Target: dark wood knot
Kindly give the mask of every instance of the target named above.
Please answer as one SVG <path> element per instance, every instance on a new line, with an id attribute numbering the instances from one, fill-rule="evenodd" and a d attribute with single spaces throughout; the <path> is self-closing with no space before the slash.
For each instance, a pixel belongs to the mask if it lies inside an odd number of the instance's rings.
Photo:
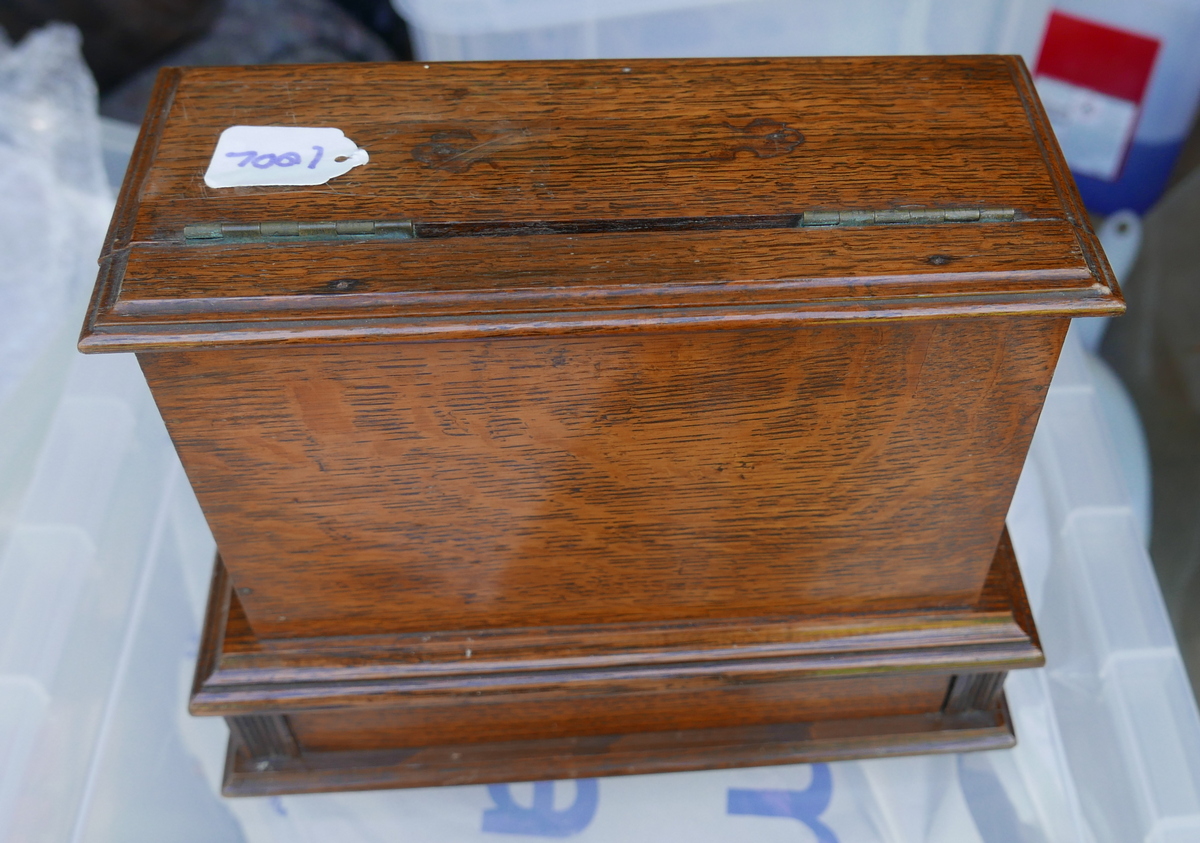
<path id="1" fill-rule="evenodd" d="M 480 144 L 473 133 L 467 130 L 457 129 L 448 131 L 433 133 L 430 141 L 415 146 L 412 151 L 412 157 L 425 166 L 456 173 L 467 171 L 478 159 L 467 154 Z"/>
<path id="2" fill-rule="evenodd" d="M 802 133 L 783 122 L 764 118 L 756 118 L 741 128 L 729 122 L 724 124 L 740 135 L 744 136 L 744 141 L 727 150 L 734 155 L 740 151 L 747 151 L 759 158 L 771 158 L 790 153 L 805 140 Z"/>

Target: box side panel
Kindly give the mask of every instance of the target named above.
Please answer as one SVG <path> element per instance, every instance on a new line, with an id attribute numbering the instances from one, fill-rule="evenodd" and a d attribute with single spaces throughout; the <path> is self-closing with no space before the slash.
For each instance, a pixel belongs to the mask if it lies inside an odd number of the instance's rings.
<path id="1" fill-rule="evenodd" d="M 261 638 L 690 619 L 970 606 L 980 595 L 1065 329 L 1067 320 L 978 318 L 806 327 L 791 330 L 702 332 L 264 350 L 142 354 L 142 364 L 218 542 L 252 627 Z"/>

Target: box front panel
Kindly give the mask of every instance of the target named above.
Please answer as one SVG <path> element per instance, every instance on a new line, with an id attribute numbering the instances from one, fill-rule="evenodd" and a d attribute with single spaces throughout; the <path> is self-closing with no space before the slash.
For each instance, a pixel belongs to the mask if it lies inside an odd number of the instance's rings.
<path id="1" fill-rule="evenodd" d="M 630 622 L 967 606 L 980 595 L 1066 326 L 1066 319 L 979 317 L 815 325 L 759 331 L 727 330 L 142 354 L 141 362 L 214 533 L 251 625 L 260 638 Z"/>
<path id="2" fill-rule="evenodd" d="M 461 704 L 412 707 L 397 706 L 296 713 L 287 718 L 302 752 L 346 751 L 598 736 L 744 726 L 803 723 L 828 718 L 842 719 L 939 713 L 947 694 L 950 677 L 934 675 L 893 675 L 751 684 L 720 689 L 634 693 L 623 696 L 564 695 L 552 700 L 509 699 L 488 701 L 463 700 Z"/>

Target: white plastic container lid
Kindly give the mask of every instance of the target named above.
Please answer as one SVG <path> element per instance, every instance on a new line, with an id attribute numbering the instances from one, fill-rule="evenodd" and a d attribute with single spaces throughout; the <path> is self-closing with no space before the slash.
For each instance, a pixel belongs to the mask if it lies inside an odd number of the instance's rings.
<path id="1" fill-rule="evenodd" d="M 568 25 L 578 25 L 601 20 L 652 15 L 664 12 L 718 5 L 730 5 L 729 0 L 609 0 L 602 2 L 595 0 L 392 0 L 394 7 L 408 22 L 419 28 L 447 34 L 470 35 L 518 31 Z"/>
<path id="2" fill-rule="evenodd" d="M 952 0 L 841 0 L 832 4 L 823 0 L 509 0 L 391 0 L 395 8 L 416 30 L 443 36 L 484 36 L 592 25 L 621 20 L 622 29 L 631 31 L 640 21 L 646 28 L 640 37 L 616 39 L 612 53 L 602 39 L 583 40 L 594 48 L 589 55 L 560 55 L 547 40 L 530 41 L 537 54 L 509 54 L 514 42 L 497 41 L 502 54 L 469 56 L 483 59 L 576 58 L 726 55 L 821 55 L 883 53 L 1021 53 L 1032 68 L 1035 63 L 1050 12 L 1056 10 L 1156 38 L 1162 42 L 1135 135 L 1142 142 L 1159 143 L 1181 139 L 1190 126 L 1200 99 L 1200 0 L 1000 0 L 965 3 Z M 699 36 L 664 31 L 680 23 L 655 17 L 694 9 Z"/>

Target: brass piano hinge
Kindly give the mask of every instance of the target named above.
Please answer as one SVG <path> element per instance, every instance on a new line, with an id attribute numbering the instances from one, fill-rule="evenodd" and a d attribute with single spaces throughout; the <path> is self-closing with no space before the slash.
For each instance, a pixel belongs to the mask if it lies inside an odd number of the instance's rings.
<path id="1" fill-rule="evenodd" d="M 274 241 L 294 238 L 306 240 L 375 237 L 402 239 L 413 238 L 415 234 L 413 223 L 408 220 L 354 220 L 321 222 L 278 221 L 250 223 L 200 223 L 185 225 L 183 233 L 186 240 L 201 240 Z"/>
<path id="2" fill-rule="evenodd" d="M 1016 212 L 1011 208 L 951 208 L 941 209 L 923 208 L 917 209 L 855 210 L 833 211 L 804 211 L 801 216 L 797 227 L 837 226 L 864 226 L 884 224 L 920 224 L 986 222 L 1006 222 L 1015 220 Z"/>

